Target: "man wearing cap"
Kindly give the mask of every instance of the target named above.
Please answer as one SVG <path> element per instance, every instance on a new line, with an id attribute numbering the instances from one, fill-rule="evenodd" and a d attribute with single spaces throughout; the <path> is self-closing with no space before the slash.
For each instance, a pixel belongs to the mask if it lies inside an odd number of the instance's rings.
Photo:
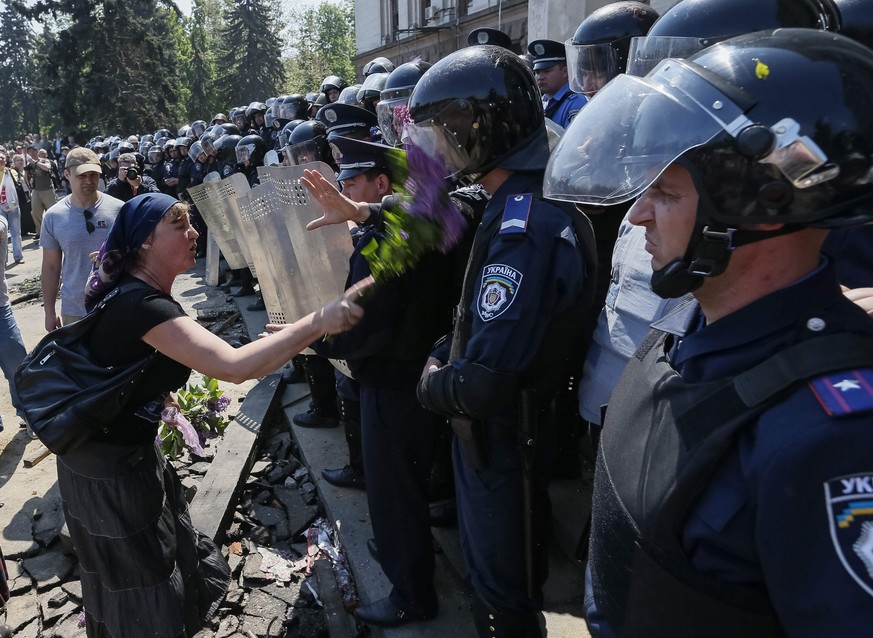
<path id="1" fill-rule="evenodd" d="M 70 151 L 66 160 L 64 175 L 71 187 L 71 193 L 51 207 L 44 215 L 39 245 L 43 248 L 41 282 L 45 316 L 45 329 L 50 332 L 61 326 L 81 318 L 85 315 L 84 296 L 85 285 L 91 269 L 90 254 L 99 250 L 123 202 L 97 190 L 102 171 L 98 156 L 89 148 L 79 147 Z M 61 295 L 61 314 L 59 318 L 55 305 L 60 289 Z"/>
<path id="2" fill-rule="evenodd" d="M 125 202 L 135 196 L 150 192 L 156 193 L 160 192 L 154 179 L 141 173 L 136 157 L 133 153 L 124 153 L 118 157 L 118 175 L 107 184 L 106 193 L 111 196 Z M 133 172 L 128 171 L 133 168 Z"/>
<path id="3" fill-rule="evenodd" d="M 550 40 L 534 40 L 528 46 L 528 51 L 533 58 L 533 68 L 537 86 L 541 93 L 546 117 L 565 129 L 588 100 L 584 95 L 574 93 L 570 90 L 565 47 L 562 43 Z"/>

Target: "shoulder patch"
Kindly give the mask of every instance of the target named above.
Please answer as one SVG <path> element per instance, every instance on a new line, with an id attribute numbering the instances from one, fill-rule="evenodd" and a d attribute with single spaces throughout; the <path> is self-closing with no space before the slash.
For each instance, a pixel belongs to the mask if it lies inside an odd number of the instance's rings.
<path id="1" fill-rule="evenodd" d="M 503 314 L 512 304 L 520 286 L 523 276 L 518 270 L 502 264 L 490 264 L 483 269 L 482 283 L 477 304 L 477 308 L 480 318 L 487 322 Z"/>
<path id="2" fill-rule="evenodd" d="M 832 543 L 841 563 L 852 578 L 864 591 L 873 596 L 873 472 L 835 478 L 825 482 L 824 487 Z"/>
<path id="3" fill-rule="evenodd" d="M 508 234 L 525 233 L 532 203 L 532 194 L 528 193 L 508 196 L 505 204 L 503 216 L 500 227 L 499 234 L 503 235 Z"/>
<path id="4" fill-rule="evenodd" d="M 843 416 L 873 410 L 873 369 L 864 369 L 837 373 L 824 376 L 811 380 L 808 384 L 819 403 L 827 414 L 831 416 Z"/>

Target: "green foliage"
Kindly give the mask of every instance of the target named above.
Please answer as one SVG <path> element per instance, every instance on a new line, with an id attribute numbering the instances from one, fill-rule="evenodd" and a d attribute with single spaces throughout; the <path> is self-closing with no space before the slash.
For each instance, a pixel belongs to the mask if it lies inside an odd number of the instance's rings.
<path id="1" fill-rule="evenodd" d="M 281 60 L 282 42 L 279 36 L 279 25 L 278 12 L 268 0 L 234 0 L 225 12 L 225 26 L 220 30 L 219 55 L 219 75 L 217 91 L 225 107 L 246 105 L 254 100 L 276 95 L 285 80 L 285 72 Z"/>
<path id="2" fill-rule="evenodd" d="M 34 93 L 36 89 L 36 65 L 34 57 L 36 46 L 36 36 L 31 30 L 24 17 L 10 4 L 6 4 L 0 13 L 0 50 L 3 54 L 0 58 L 0 84 L 3 88 L 3 109 L 0 109 L 0 140 L 13 140 L 24 131 L 37 131 L 39 111 Z"/>
<path id="3" fill-rule="evenodd" d="M 316 8 L 307 9 L 302 12 L 293 11 L 289 21 L 288 38 L 291 50 L 287 65 L 288 77 L 286 93 L 305 93 L 319 90 L 322 80 L 329 75 L 337 75 L 351 84 L 355 82 L 355 69 L 351 60 L 355 53 L 354 22 L 354 3 L 350 0 L 345 0 L 339 4 L 323 3 Z"/>
<path id="4" fill-rule="evenodd" d="M 216 379 L 203 375 L 202 384 L 189 383 L 177 393 L 176 398 L 181 413 L 197 434 L 200 443 L 204 448 L 208 445 L 207 441 L 223 435 L 230 421 L 223 413 L 229 404 L 229 400 L 220 388 Z M 178 459 L 186 448 L 192 447 L 186 443 L 182 429 L 170 420 L 161 421 L 158 435 L 160 439 L 162 452 L 170 459 Z M 161 418 L 168 418 L 166 409 Z"/>

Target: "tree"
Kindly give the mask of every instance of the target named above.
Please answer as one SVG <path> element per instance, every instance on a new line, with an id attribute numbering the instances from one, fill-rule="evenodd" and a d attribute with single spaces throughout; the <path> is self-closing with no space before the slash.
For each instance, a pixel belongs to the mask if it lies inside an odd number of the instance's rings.
<path id="1" fill-rule="evenodd" d="M 186 103 L 188 118 L 191 122 L 198 119 L 210 120 L 211 115 L 221 108 L 216 90 L 216 65 L 214 51 L 219 30 L 224 24 L 221 6 L 218 0 L 194 0 L 189 32 L 191 56 L 185 78 L 190 94 Z"/>
<path id="2" fill-rule="evenodd" d="M 305 93 L 319 90 L 322 80 L 329 75 L 336 75 L 345 79 L 350 83 L 354 83 L 356 72 L 351 60 L 355 53 L 354 24 L 354 6 L 351 0 L 345 0 L 340 4 L 322 3 L 316 8 L 307 9 L 300 14 L 295 14 L 289 22 L 289 39 L 295 49 L 288 61 L 288 93 Z"/>
<path id="3" fill-rule="evenodd" d="M 17 139 L 24 133 L 37 131 L 39 125 L 38 116 L 40 111 L 34 92 L 37 66 L 34 59 L 35 37 L 26 20 L 13 6 L 7 4 L 0 14 L 0 49 L 5 53 L 0 58 L 0 86 L 3 86 L 3 109 L 0 109 L 0 139 L 7 140 Z"/>
<path id="4" fill-rule="evenodd" d="M 219 77 L 217 91 L 226 108 L 249 103 L 254 100 L 263 100 L 276 94 L 284 82 L 284 70 L 281 59 L 282 43 L 279 34 L 279 14 L 266 0 L 234 0 L 225 14 L 225 24 L 221 31 L 219 63 Z"/>

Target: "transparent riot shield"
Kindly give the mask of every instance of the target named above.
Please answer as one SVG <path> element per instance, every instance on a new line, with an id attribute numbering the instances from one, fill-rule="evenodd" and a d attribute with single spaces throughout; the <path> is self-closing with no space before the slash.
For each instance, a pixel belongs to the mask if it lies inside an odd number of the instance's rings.
<path id="1" fill-rule="evenodd" d="M 219 195 L 219 207 L 228 220 L 229 225 L 238 241 L 247 266 L 255 278 L 259 276 L 253 257 L 253 252 L 257 252 L 258 248 L 257 235 L 252 233 L 241 218 L 237 197 L 247 194 L 251 190 L 247 178 L 241 173 L 236 173 L 215 183 L 215 187 Z"/>
<path id="2" fill-rule="evenodd" d="M 220 201 L 222 195 L 216 181 L 206 181 L 187 190 L 198 210 L 216 241 L 230 268 L 235 269 L 247 267 L 247 261 L 233 228 L 226 215 L 225 207 Z"/>

